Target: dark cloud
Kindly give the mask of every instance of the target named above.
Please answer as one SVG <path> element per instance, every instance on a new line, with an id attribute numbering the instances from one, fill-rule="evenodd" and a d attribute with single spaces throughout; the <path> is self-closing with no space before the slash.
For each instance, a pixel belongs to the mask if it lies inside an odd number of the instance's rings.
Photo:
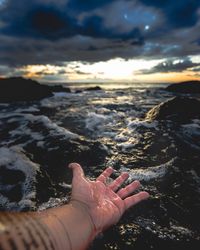
<path id="1" fill-rule="evenodd" d="M 26 4 L 23 0 L 21 1 L 24 2 L 24 8 L 21 4 L 22 9 L 20 11 L 16 11 L 15 7 L 18 3 L 15 1 L 10 1 L 10 3 L 7 7 L 1 14 L 1 18 L 5 25 L 1 30 L 1 34 L 19 37 L 29 37 L 39 39 L 46 39 L 55 40 L 73 36 L 77 35 L 88 36 L 96 38 L 121 39 L 124 40 L 132 39 L 137 40 L 139 44 L 144 38 L 140 32 L 139 28 L 135 27 L 131 30 L 127 32 L 124 32 L 120 30 L 114 30 L 108 27 L 105 27 L 104 20 L 103 18 L 97 15 L 94 15 L 84 18 L 81 23 L 78 16 L 70 14 L 71 12 L 70 5 L 77 6 L 77 12 L 85 6 L 86 10 L 90 7 L 92 9 L 104 5 L 108 1 L 70 1 L 68 5 L 67 2 L 65 8 L 61 8 L 55 4 L 45 5 L 47 4 L 40 4 L 36 1 L 35 5 L 33 0 L 29 0 Z M 19 6 L 16 8 L 19 9 Z"/>
<path id="2" fill-rule="evenodd" d="M 106 0 L 70 0 L 68 4 L 68 7 L 73 9 L 77 11 L 87 11 L 95 9 L 111 3 L 115 0 L 108 0 L 110 1 Z"/>
<path id="3" fill-rule="evenodd" d="M 179 1 L 171 0 L 152 0 L 154 1 L 146 0 L 141 0 L 139 1 L 148 6 L 152 6 L 160 9 L 166 17 L 168 22 L 168 25 L 172 27 L 177 28 L 190 27 L 194 25 L 198 22 L 198 9 L 200 6 L 200 1 L 198 0 L 183 0 Z"/>
<path id="4" fill-rule="evenodd" d="M 97 51 L 98 49 L 98 48 L 92 45 L 90 45 L 87 50 L 90 51 Z"/>
<path id="5" fill-rule="evenodd" d="M 30 30 L 32 30 L 38 33 L 39 34 L 46 36 L 52 36 L 54 33 L 54 37 L 58 37 L 64 35 L 66 29 L 68 33 L 69 34 L 73 35 L 74 34 L 73 27 L 73 21 L 69 18 L 65 16 L 62 12 L 55 9 L 56 8 L 39 7 L 27 13 L 26 18 L 27 22 L 30 26 Z"/>
<path id="6" fill-rule="evenodd" d="M 139 73 L 141 74 L 145 74 L 162 73 L 177 72 L 181 72 L 185 70 L 190 69 L 194 67 L 196 67 L 200 65 L 199 63 L 194 63 L 188 58 L 179 59 L 175 58 L 177 59 L 170 59 L 163 62 L 157 65 L 151 69 L 149 70 L 144 70 Z"/>
<path id="7" fill-rule="evenodd" d="M 14 68 L 29 64 L 51 64 L 58 65 L 68 61 L 85 61 L 90 62 L 105 61 L 117 57 L 121 57 L 125 59 L 134 58 L 172 58 L 170 57 L 184 58 L 189 55 L 194 55 L 199 54 L 199 35 L 200 23 L 198 13 L 200 6 L 200 0 L 181 0 L 179 1 L 171 0 L 81 0 L 8 0 L 0 10 L 0 65 L 7 65 Z M 160 66 L 162 68 L 175 70 L 172 62 L 168 61 L 168 66 L 164 67 Z M 182 67 L 187 66 L 192 63 L 184 59 L 184 63 L 176 66 L 179 71 L 178 66 Z"/>
<path id="8" fill-rule="evenodd" d="M 133 28 L 131 31 L 127 32 L 121 32 L 119 29 L 118 31 L 107 28 L 105 26 L 103 22 L 103 18 L 98 16 L 92 16 L 87 19 L 84 22 L 80 30 L 81 35 L 84 35 L 96 38 L 118 39 L 125 40 L 131 40 L 137 41 L 137 45 L 142 44 L 143 44 L 144 37 L 143 37 L 139 28 Z"/>
<path id="9" fill-rule="evenodd" d="M 33 5 L 28 3 L 26 7 L 19 12 L 13 11 L 13 9 L 8 7 L 7 11 L 1 14 L 3 22 L 6 24 L 2 29 L 2 34 L 18 37 L 30 37 L 38 39 L 59 39 L 63 37 L 67 37 L 75 35 L 77 32 L 77 25 L 76 20 L 68 15 L 63 11 L 57 7 L 52 5 L 49 6 L 45 5 Z"/>

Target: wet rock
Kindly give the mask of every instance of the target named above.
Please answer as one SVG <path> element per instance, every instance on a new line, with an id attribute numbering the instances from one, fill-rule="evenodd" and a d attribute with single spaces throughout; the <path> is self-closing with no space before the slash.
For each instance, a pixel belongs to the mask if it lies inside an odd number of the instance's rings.
<path id="1" fill-rule="evenodd" d="M 200 94 L 200 81 L 187 81 L 185 82 L 177 83 L 169 85 L 166 89 L 167 91 L 181 93 L 199 94 Z"/>
<path id="2" fill-rule="evenodd" d="M 51 86 L 39 84 L 38 82 L 30 79 L 25 79 L 21 77 L 11 77 L 13 78 L 0 79 L 0 102 L 8 102 L 29 101 L 33 101 L 40 100 L 44 98 L 53 96 L 53 92 L 70 92 L 70 89 L 62 86 L 61 85 L 57 86 Z"/>
<path id="3" fill-rule="evenodd" d="M 1 79 L 0 82 L 0 102 L 5 102 L 26 101 L 30 101 L 39 100 L 43 98 L 48 97 L 53 95 L 51 90 L 49 86 L 42 85 L 40 84 L 35 81 L 29 79 L 25 79 L 21 77 L 12 77 L 14 78 Z"/>
<path id="4" fill-rule="evenodd" d="M 149 121 L 158 120 L 168 120 L 184 122 L 184 121 L 188 121 L 191 119 L 200 118 L 200 101 L 196 99 L 192 98 L 182 97 L 176 97 L 161 103 L 150 110 L 146 115 L 146 119 L 151 120 Z"/>
<path id="5" fill-rule="evenodd" d="M 5 166 L 1 166 L 0 169 L 0 183 L 4 185 L 10 185 L 8 184 L 12 185 L 17 183 L 18 182 L 23 182 L 25 180 L 25 176 L 23 172 L 19 170 L 11 169 L 6 168 Z"/>
<path id="6" fill-rule="evenodd" d="M 97 91 L 102 90 L 102 88 L 98 86 L 93 87 L 87 88 L 84 90 L 89 91 Z"/>
<path id="7" fill-rule="evenodd" d="M 79 94 L 77 93 L 82 93 L 83 91 L 79 89 L 74 92 L 76 93 Z"/>
<path id="8" fill-rule="evenodd" d="M 17 202 L 21 200 L 22 198 L 22 189 L 21 185 L 25 180 L 25 175 L 22 171 L 13 169 L 9 169 L 4 166 L 0 166 L 0 194 L 6 197 L 11 201 L 13 202 Z"/>
<path id="9" fill-rule="evenodd" d="M 20 184 L 16 184 L 18 185 L 14 185 L 9 188 L 10 189 L 5 190 L 1 190 L 0 193 L 2 195 L 5 197 L 7 197 L 7 199 L 11 202 L 17 202 L 21 201 L 21 200 L 23 197 L 23 192 L 22 188 Z"/>

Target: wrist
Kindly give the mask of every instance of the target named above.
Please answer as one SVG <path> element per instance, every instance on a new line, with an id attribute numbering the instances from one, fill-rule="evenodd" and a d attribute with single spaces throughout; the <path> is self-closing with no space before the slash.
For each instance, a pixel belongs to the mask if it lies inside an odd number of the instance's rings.
<path id="1" fill-rule="evenodd" d="M 63 224 L 68 234 L 71 247 L 72 250 L 83 250 L 87 248 L 92 241 L 96 236 L 97 234 L 92 220 L 86 206 L 84 206 L 78 201 L 72 201 L 68 204 L 60 207 L 49 209 L 48 213 L 53 216 L 57 220 Z M 66 234 L 61 237 L 65 240 L 67 240 Z"/>
<path id="2" fill-rule="evenodd" d="M 95 237 L 101 232 L 98 230 L 97 229 L 92 216 L 89 208 L 87 204 L 81 201 L 75 199 L 71 199 L 69 205 L 73 207 L 73 209 L 78 210 L 82 215 L 84 217 L 88 219 L 90 225 L 90 229 L 92 233 L 93 236 Z"/>
<path id="3" fill-rule="evenodd" d="M 58 218 L 60 217 L 56 215 L 58 214 L 51 211 L 53 210 L 51 209 L 40 212 L 34 212 L 35 221 L 36 220 L 38 220 L 46 227 L 49 234 L 50 239 L 53 241 L 54 248 L 58 250 L 68 249 L 72 250 L 71 240 L 70 239 L 69 234 L 63 222 Z"/>

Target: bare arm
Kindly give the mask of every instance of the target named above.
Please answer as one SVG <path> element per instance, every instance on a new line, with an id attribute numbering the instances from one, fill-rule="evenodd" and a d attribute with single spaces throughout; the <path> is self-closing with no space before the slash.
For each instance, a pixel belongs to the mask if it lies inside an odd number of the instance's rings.
<path id="1" fill-rule="evenodd" d="M 74 163 L 69 166 L 73 171 L 72 190 L 71 200 L 69 204 L 56 208 L 49 209 L 45 211 L 41 212 L 13 213 L 10 212 L 0 213 L 0 250 L 11 250 L 18 249 L 22 250 L 29 249 L 44 249 L 48 250 L 52 249 L 61 250 L 85 250 L 91 242 L 100 232 L 117 223 L 123 214 L 128 208 L 149 197 L 148 192 L 141 192 L 135 195 L 131 195 L 141 184 L 136 180 L 124 188 L 117 191 L 120 186 L 128 177 L 128 173 L 123 173 L 115 180 L 110 184 L 106 186 L 106 178 L 112 174 L 113 168 L 108 168 L 98 177 L 96 181 L 91 181 L 85 178 L 83 170 L 79 164 Z"/>

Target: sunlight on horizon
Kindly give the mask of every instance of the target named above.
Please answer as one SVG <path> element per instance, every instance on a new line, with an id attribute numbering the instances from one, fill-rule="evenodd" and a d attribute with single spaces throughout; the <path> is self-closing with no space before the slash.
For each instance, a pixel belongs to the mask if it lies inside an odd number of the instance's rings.
<path id="1" fill-rule="evenodd" d="M 47 64 L 48 65 L 28 65 L 17 69 L 23 76 L 27 78 L 31 78 L 42 81 L 53 82 L 86 82 L 97 81 L 125 82 L 123 81 L 132 82 L 137 82 L 141 81 L 146 82 L 172 82 L 199 79 L 199 76 L 193 72 L 188 70 L 185 70 L 181 72 L 157 72 L 149 74 L 142 73 L 143 71 L 152 69 L 159 64 L 165 61 L 165 59 L 146 60 L 142 59 L 137 59 L 125 60 L 121 58 L 117 58 L 111 60 L 93 63 L 85 63 L 80 61 L 68 62 L 60 66 Z M 195 62 L 199 62 L 199 58 L 195 56 L 190 59 Z"/>

